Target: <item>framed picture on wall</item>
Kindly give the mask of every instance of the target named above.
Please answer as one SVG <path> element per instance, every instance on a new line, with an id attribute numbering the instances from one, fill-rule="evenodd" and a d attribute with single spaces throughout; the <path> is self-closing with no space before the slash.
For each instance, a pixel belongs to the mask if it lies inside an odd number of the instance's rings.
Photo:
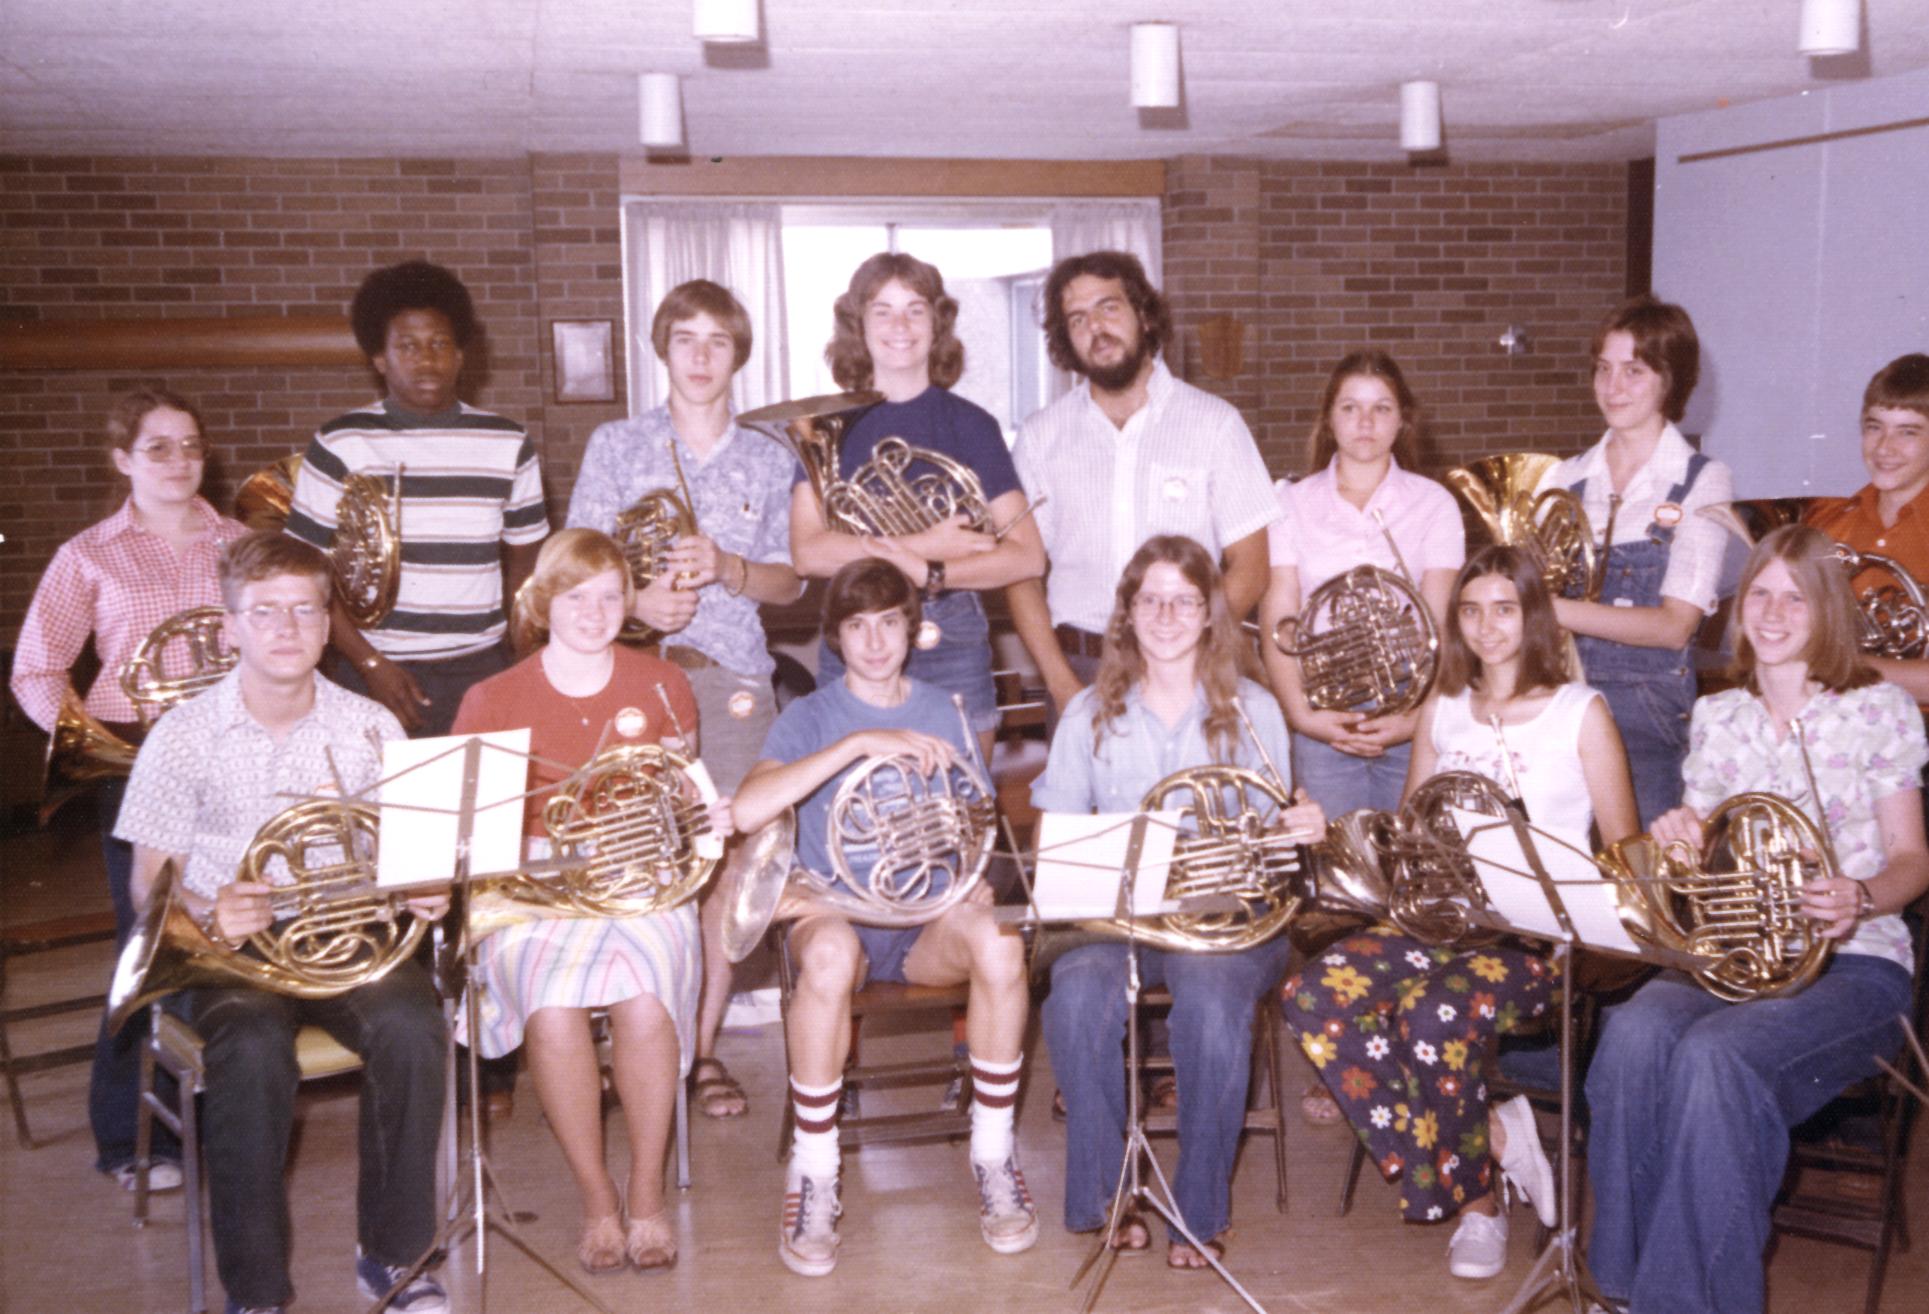
<path id="1" fill-rule="evenodd" d="M 552 321 L 552 345 L 555 399 L 558 403 L 615 401 L 612 324 L 610 320 Z"/>

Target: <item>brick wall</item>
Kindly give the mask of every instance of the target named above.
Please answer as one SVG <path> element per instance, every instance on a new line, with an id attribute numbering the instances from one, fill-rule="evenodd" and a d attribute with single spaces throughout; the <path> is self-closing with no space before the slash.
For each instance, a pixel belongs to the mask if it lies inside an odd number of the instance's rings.
<path id="1" fill-rule="evenodd" d="M 476 301 L 486 340 L 470 353 L 461 393 L 466 400 L 526 422 L 544 454 L 553 513 L 559 514 L 583 443 L 594 424 L 623 412 L 615 158 L 535 157 L 509 160 L 307 160 L 216 158 L 0 158 L 0 321 L 283 313 L 342 314 L 360 278 L 377 266 L 419 256 L 447 265 L 466 281 Z M 98 437 L 106 401 L 119 387 L 157 375 L 199 404 L 215 451 L 204 491 L 225 510 L 239 481 L 269 461 L 303 446 L 318 422 L 380 394 L 379 383 L 366 368 L 277 366 L 126 371 L 0 369 L 0 436 L 10 477 L 0 492 L 0 643 L 10 643 L 41 571 L 57 544 L 114 507 L 119 492 Z M 610 406 L 552 404 L 547 324 L 556 317 L 616 320 L 619 400 Z"/>
<path id="2" fill-rule="evenodd" d="M 1409 166 L 1185 157 L 1169 167 L 1165 217 L 1165 280 L 1180 328 L 1179 367 L 1184 376 L 1241 407 L 1275 473 L 1298 472 L 1320 392 L 1331 366 L 1350 349 L 1374 345 L 1394 354 L 1429 418 L 1422 465 L 1434 471 L 1481 454 L 1523 449 L 1572 451 L 1597 438 L 1602 426 L 1588 383 L 1587 344 L 1601 316 L 1624 295 L 1628 169 L 1620 164 Z M 1245 325 L 1245 367 L 1230 381 L 1204 377 L 1196 333 L 1201 320 L 1228 315 Z M 1524 355 L 1505 357 L 1495 342 L 1510 321 L 1530 330 L 1533 347 Z"/>
<path id="3" fill-rule="evenodd" d="M 1626 167 L 1617 165 L 1405 167 L 1190 157 L 1171 163 L 1165 203 L 1166 281 L 1181 332 L 1172 352 L 1180 373 L 1241 407 L 1276 473 L 1295 470 L 1325 372 L 1350 347 L 1382 344 L 1400 359 L 1432 421 L 1428 467 L 1514 447 L 1574 450 L 1599 432 L 1583 356 L 1597 317 L 1620 296 L 1625 271 Z M 450 265 L 472 288 L 488 338 L 465 374 L 464 398 L 526 422 L 543 452 L 552 515 L 559 517 L 590 430 L 625 411 L 617 159 L 612 156 L 535 156 L 504 161 L 0 157 L 0 321 L 342 311 L 368 269 L 418 255 Z M 58 543 L 113 508 L 116 486 L 100 450 L 99 421 L 111 392 L 152 372 L 0 370 L 0 440 L 10 476 L 0 492 L 0 643 L 11 642 L 36 579 Z M 247 473 L 306 442 L 316 423 L 377 394 L 372 374 L 352 366 L 168 370 L 167 381 L 200 403 L 215 450 L 207 491 L 224 508 Z M 618 397 L 612 404 L 554 404 L 548 328 L 555 319 L 610 319 L 616 326 Z M 1244 325 L 1245 366 L 1232 380 L 1207 379 L 1199 365 L 1198 324 L 1227 315 Z M 1493 343 L 1510 320 L 1533 332 L 1532 352 L 1508 359 Z"/>

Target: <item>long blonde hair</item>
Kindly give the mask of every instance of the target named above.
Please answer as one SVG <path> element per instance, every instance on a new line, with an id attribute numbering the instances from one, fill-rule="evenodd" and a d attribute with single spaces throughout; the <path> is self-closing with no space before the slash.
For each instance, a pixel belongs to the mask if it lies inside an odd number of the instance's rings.
<path id="1" fill-rule="evenodd" d="M 1231 761 L 1240 736 L 1240 719 L 1236 705 L 1243 653 L 1248 650 L 1227 607 L 1220 571 L 1207 551 L 1193 539 L 1179 535 L 1160 535 L 1147 540 L 1128 562 L 1116 588 L 1114 609 L 1105 633 L 1101 663 L 1093 686 L 1098 706 L 1093 725 L 1095 753 L 1104 734 L 1124 711 L 1128 692 L 1146 676 L 1145 662 L 1131 623 L 1131 607 L 1152 564 L 1172 564 L 1208 601 L 1208 621 L 1196 655 L 1196 679 L 1207 697 L 1204 727 L 1209 747 L 1216 761 Z"/>

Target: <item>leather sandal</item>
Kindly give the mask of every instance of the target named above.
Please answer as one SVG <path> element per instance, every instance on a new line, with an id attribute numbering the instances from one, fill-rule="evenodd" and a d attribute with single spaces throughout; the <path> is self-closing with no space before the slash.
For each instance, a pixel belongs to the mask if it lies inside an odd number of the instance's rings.
<path id="1" fill-rule="evenodd" d="M 625 1249 L 629 1263 L 641 1271 L 667 1270 L 675 1265 L 677 1258 L 676 1237 L 666 1209 L 648 1217 L 628 1219 Z"/>
<path id="2" fill-rule="evenodd" d="M 1345 1120 L 1344 1112 L 1323 1082 L 1314 1081 L 1305 1090 L 1299 1102 L 1299 1111 L 1302 1118 L 1309 1125 L 1318 1128 L 1333 1126 Z"/>
<path id="3" fill-rule="evenodd" d="M 747 1097 L 744 1089 L 730 1073 L 721 1060 L 713 1056 L 703 1056 L 694 1061 L 690 1076 L 693 1096 L 700 1111 L 706 1116 L 717 1119 L 743 1118 L 747 1112 Z"/>
<path id="4" fill-rule="evenodd" d="M 1139 1255 L 1149 1251 L 1151 1234 L 1143 1215 L 1135 1210 L 1127 1210 L 1120 1218 L 1118 1229 L 1111 1238 L 1111 1249 L 1123 1256 Z"/>

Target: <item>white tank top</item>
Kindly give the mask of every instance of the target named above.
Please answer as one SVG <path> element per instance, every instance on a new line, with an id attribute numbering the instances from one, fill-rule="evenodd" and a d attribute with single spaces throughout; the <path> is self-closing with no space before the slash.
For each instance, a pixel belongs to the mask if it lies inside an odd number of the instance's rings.
<path id="1" fill-rule="evenodd" d="M 1473 719 L 1470 690 L 1439 698 L 1431 727 L 1438 772 L 1471 771 L 1495 781 L 1511 796 L 1515 779 L 1532 822 L 1586 847 L 1592 819 L 1592 805 L 1581 761 L 1580 734 L 1587 707 L 1601 695 L 1583 683 L 1563 684 L 1533 720 L 1501 727 L 1513 773 L 1510 777 L 1501 760 L 1501 745 L 1492 726 Z"/>

